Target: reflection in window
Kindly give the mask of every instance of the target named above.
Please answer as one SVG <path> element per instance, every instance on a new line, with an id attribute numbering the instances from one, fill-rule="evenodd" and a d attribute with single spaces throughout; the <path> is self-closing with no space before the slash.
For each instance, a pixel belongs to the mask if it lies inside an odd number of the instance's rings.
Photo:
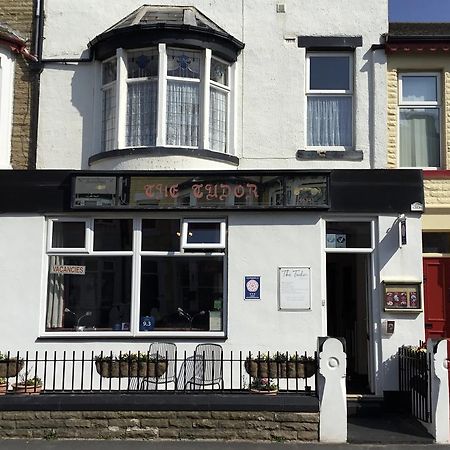
<path id="1" fill-rule="evenodd" d="M 372 248 L 371 229 L 371 222 L 334 222 L 328 221 L 326 224 L 326 248 Z"/>
<path id="2" fill-rule="evenodd" d="M 142 250 L 147 251 L 180 251 L 180 221 L 177 219 L 144 219 L 142 222 Z"/>
<path id="3" fill-rule="evenodd" d="M 85 248 L 85 222 L 53 221 L 52 244 L 52 248 Z"/>
<path id="4" fill-rule="evenodd" d="M 155 331 L 177 330 L 188 331 L 222 331 L 223 271 L 223 257 L 190 256 L 186 257 L 160 256 L 143 256 L 142 263 L 140 317 L 150 316 L 154 318 L 155 324 Z"/>
<path id="5" fill-rule="evenodd" d="M 131 278 L 132 260 L 131 256 L 112 256 L 108 257 L 78 256 L 49 256 L 49 269 L 46 326 L 46 331 L 67 331 L 124 330 L 129 329 L 131 300 Z"/>
<path id="6" fill-rule="evenodd" d="M 131 219 L 96 219 L 94 222 L 94 251 L 132 251 L 132 243 L 133 223 Z"/>
<path id="7" fill-rule="evenodd" d="M 423 253 L 441 253 L 450 254 L 450 234 L 443 232 L 423 232 L 422 237 Z"/>

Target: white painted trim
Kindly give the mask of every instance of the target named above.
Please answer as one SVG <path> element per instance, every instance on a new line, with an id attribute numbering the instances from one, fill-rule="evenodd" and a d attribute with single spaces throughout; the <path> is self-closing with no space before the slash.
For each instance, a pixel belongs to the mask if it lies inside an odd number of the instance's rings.
<path id="1" fill-rule="evenodd" d="M 201 144 L 200 148 L 208 149 L 211 148 L 209 137 L 209 130 L 210 108 L 210 91 L 211 87 L 210 72 L 212 55 L 212 51 L 210 49 L 206 49 L 204 53 L 204 57 L 202 61 L 203 68 L 202 91 L 202 101 L 203 107 L 200 113 L 201 117 L 200 118 L 200 136 L 201 136 L 199 140 Z"/>
<path id="2" fill-rule="evenodd" d="M 117 77 L 116 84 L 117 82 L 116 95 L 116 125 L 117 127 L 116 132 L 117 140 L 115 148 L 123 148 L 126 141 L 126 127 L 127 93 L 127 81 L 126 52 L 120 47 L 117 51 Z"/>
<path id="3" fill-rule="evenodd" d="M 14 60 L 11 52 L 0 45 L 0 169 L 11 169 L 11 145 L 12 129 L 13 109 L 14 75 Z"/>
<path id="4" fill-rule="evenodd" d="M 157 129 L 156 146 L 166 146 L 167 122 L 167 57 L 166 44 L 160 43 L 158 46 L 159 55 L 158 74 L 159 72 L 158 87 L 158 101 L 157 124 Z"/>

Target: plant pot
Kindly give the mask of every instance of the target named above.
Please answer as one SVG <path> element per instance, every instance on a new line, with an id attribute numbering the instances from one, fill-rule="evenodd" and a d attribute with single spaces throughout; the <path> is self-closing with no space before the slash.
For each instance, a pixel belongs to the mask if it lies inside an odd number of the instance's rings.
<path id="1" fill-rule="evenodd" d="M 8 389 L 8 383 L 1 383 L 0 386 L 0 395 L 5 395 Z"/>
<path id="2" fill-rule="evenodd" d="M 317 369 L 316 361 L 293 361 L 283 362 L 269 361 L 271 362 L 255 359 L 246 359 L 244 366 L 248 374 L 254 378 L 308 378 L 314 375 Z"/>
<path id="3" fill-rule="evenodd" d="M 278 391 L 278 389 L 270 390 L 263 390 L 255 389 L 251 389 L 249 390 L 253 393 L 265 395 L 270 396 L 277 395 Z"/>
<path id="4" fill-rule="evenodd" d="M 20 394 L 26 394 L 30 395 L 34 394 L 35 395 L 40 394 L 42 387 L 41 385 L 28 385 L 22 384 L 18 383 L 20 384 L 13 384 L 13 389 L 15 393 Z"/>
<path id="5" fill-rule="evenodd" d="M 0 377 L 3 378 L 15 377 L 22 369 L 24 365 L 24 361 L 22 360 L 18 360 L 15 358 L 9 358 L 11 359 L 4 360 L 0 360 Z"/>
<path id="6" fill-rule="evenodd" d="M 103 377 L 110 378 L 129 377 L 152 378 L 157 378 L 163 376 L 167 369 L 167 361 L 129 361 L 118 361 L 100 360 L 95 362 L 97 372 Z"/>
<path id="7" fill-rule="evenodd" d="M 254 378 L 282 378 L 286 377 L 286 365 L 281 363 L 269 361 L 247 359 L 244 364 L 246 370 L 248 374 Z"/>

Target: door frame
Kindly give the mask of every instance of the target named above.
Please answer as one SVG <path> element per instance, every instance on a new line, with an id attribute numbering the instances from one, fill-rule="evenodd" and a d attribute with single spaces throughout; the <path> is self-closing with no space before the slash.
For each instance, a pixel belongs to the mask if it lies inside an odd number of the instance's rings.
<path id="1" fill-rule="evenodd" d="M 366 254 L 366 312 L 367 318 L 366 323 L 368 338 L 367 346 L 368 370 L 368 378 L 369 388 L 373 395 L 380 395 L 379 391 L 379 383 L 376 382 L 376 373 L 380 356 L 381 346 L 379 340 L 379 331 L 374 319 L 379 311 L 380 306 L 378 301 L 376 301 L 378 291 L 376 287 L 379 276 L 375 271 L 376 263 L 377 239 L 377 218 L 364 216 L 347 216 L 343 217 L 337 216 L 327 215 L 322 217 L 321 222 L 321 231 L 322 253 L 321 264 L 323 268 L 322 275 L 322 335 L 327 336 L 327 266 L 326 261 L 328 253 L 341 253 Z M 349 222 L 366 222 L 370 223 L 371 229 L 371 248 L 363 249 L 355 248 L 327 249 L 326 244 L 326 223 L 330 221 Z"/>

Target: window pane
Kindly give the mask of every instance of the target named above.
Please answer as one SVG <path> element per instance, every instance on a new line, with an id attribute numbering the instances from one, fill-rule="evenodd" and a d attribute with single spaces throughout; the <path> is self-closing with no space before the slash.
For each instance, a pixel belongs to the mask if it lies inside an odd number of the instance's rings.
<path id="1" fill-rule="evenodd" d="M 220 223 L 206 223 L 188 222 L 188 229 L 187 244 L 220 244 Z"/>
<path id="2" fill-rule="evenodd" d="M 371 224 L 368 222 L 326 222 L 326 248 L 371 248 Z"/>
<path id="3" fill-rule="evenodd" d="M 423 242 L 422 240 L 423 248 L 423 253 L 450 253 L 450 234 L 441 232 L 423 232 L 422 236 Z"/>
<path id="4" fill-rule="evenodd" d="M 85 248 L 85 222 L 67 222 L 53 221 L 52 242 L 52 248 Z"/>
<path id="5" fill-rule="evenodd" d="M 210 118 L 209 131 L 210 145 L 211 149 L 222 152 L 226 152 L 227 123 L 228 101 L 227 93 L 218 89 L 211 88 L 210 97 Z"/>
<path id="6" fill-rule="evenodd" d="M 128 55 L 127 60 L 128 78 L 153 77 L 158 75 L 158 58 L 159 58 L 157 50 L 147 50 L 145 51 L 139 51 L 129 52 Z"/>
<path id="7" fill-rule="evenodd" d="M 352 98 L 347 96 L 308 96 L 307 105 L 307 144 L 310 146 L 352 146 Z"/>
<path id="8" fill-rule="evenodd" d="M 403 76 L 402 79 L 402 101 L 437 101 L 437 78 L 434 76 Z"/>
<path id="9" fill-rule="evenodd" d="M 116 119 L 116 90 L 114 85 L 103 90 L 102 115 L 102 147 L 103 151 L 113 150 L 114 146 L 115 139 Z"/>
<path id="10" fill-rule="evenodd" d="M 141 299 L 140 304 L 140 317 L 151 316 L 155 319 L 155 331 L 161 331 L 180 330 L 185 331 L 222 331 L 223 267 L 223 257 L 156 257 L 144 256 L 142 261 Z"/>
<path id="11" fill-rule="evenodd" d="M 400 108 L 400 165 L 403 167 L 440 167 L 440 128 L 439 111 L 437 108 L 423 109 L 408 109 Z"/>
<path id="12" fill-rule="evenodd" d="M 117 74 L 117 63 L 116 58 L 112 60 L 107 62 L 103 64 L 102 69 L 102 83 L 103 85 L 107 84 L 116 80 Z"/>
<path id="13" fill-rule="evenodd" d="M 126 146 L 154 146 L 156 143 L 157 108 L 158 85 L 157 81 L 146 81 L 142 82 L 132 83 L 128 85 L 127 111 Z"/>
<path id="14" fill-rule="evenodd" d="M 94 251 L 131 251 L 132 249 L 133 223 L 131 219 L 96 219 L 94 222 Z"/>
<path id="15" fill-rule="evenodd" d="M 350 90 L 349 56 L 340 56 L 336 57 L 326 56 L 309 56 L 310 66 L 310 90 Z"/>
<path id="16" fill-rule="evenodd" d="M 200 61 L 202 56 L 202 52 L 183 50 L 167 49 L 167 75 L 169 76 L 189 78 L 200 78 Z"/>
<path id="17" fill-rule="evenodd" d="M 169 81 L 167 95 L 167 145 L 189 146 L 198 147 L 199 119 L 199 87 L 197 83 L 192 83 L 173 81 Z"/>
<path id="18" fill-rule="evenodd" d="M 211 63 L 210 74 L 210 78 L 211 80 L 221 84 L 224 85 L 228 86 L 228 65 L 212 58 Z"/>
<path id="19" fill-rule="evenodd" d="M 51 256 L 49 260 L 48 295 L 47 302 L 46 331 L 69 331 L 74 330 L 83 331 L 122 330 L 129 329 L 131 297 L 131 276 L 132 260 L 131 256 L 121 257 L 117 256 L 105 257 L 71 256 Z"/>
<path id="20" fill-rule="evenodd" d="M 147 251 L 180 251 L 180 221 L 175 219 L 144 219 L 142 222 L 142 250 Z"/>

